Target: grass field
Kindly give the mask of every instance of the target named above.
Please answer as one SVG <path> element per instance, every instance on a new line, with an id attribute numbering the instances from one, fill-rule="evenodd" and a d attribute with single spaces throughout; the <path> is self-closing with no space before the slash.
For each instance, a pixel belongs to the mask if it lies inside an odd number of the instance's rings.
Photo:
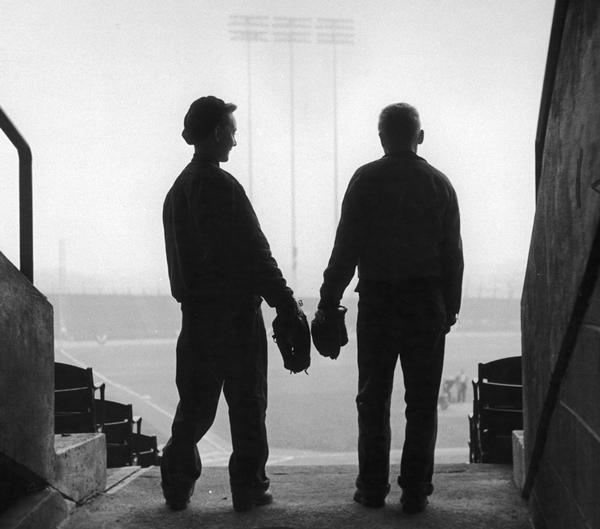
<path id="1" fill-rule="evenodd" d="M 355 453 L 357 434 L 355 400 L 357 380 L 355 337 L 351 332 L 350 342 L 336 361 L 323 358 L 314 351 L 309 374 L 291 375 L 285 371 L 278 351 L 271 341 L 269 347 L 269 407 L 267 415 L 269 438 L 272 451 L 280 454 L 304 452 Z M 73 342 L 57 343 L 56 360 L 93 367 L 97 381 L 103 380 L 107 384 L 106 399 L 133 403 L 134 414 L 143 416 L 143 432 L 158 435 L 159 443 L 164 443 L 169 437 L 171 421 L 178 399 L 174 382 L 175 364 L 175 340 L 106 342 L 103 346 L 93 342 Z M 447 339 L 444 378 L 454 378 L 461 368 L 471 378 L 477 375 L 477 363 L 520 354 L 520 334 L 516 332 L 459 333 L 451 332 Z M 439 414 L 438 449 L 460 454 L 463 460 L 467 450 L 468 428 L 467 415 L 471 408 L 469 392 L 466 403 L 453 403 Z M 225 461 L 230 444 L 229 427 L 224 399 L 220 401 L 219 412 L 203 449 L 213 454 L 215 461 Z M 392 412 L 393 449 L 401 448 L 403 440 L 404 418 L 403 386 L 399 367 L 396 373 Z"/>

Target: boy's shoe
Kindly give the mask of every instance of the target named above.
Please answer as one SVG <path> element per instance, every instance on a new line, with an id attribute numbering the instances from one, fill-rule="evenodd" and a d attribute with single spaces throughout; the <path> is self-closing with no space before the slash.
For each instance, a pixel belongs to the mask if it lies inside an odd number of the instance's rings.
<path id="1" fill-rule="evenodd" d="M 182 510 L 186 508 L 194 491 L 195 482 L 189 482 L 178 480 L 175 484 L 175 480 L 169 479 L 167 483 L 165 480 L 161 481 L 161 485 L 166 504 L 171 510 Z"/>
<path id="2" fill-rule="evenodd" d="M 168 507 L 173 510 L 182 510 L 186 508 L 194 491 L 195 484 L 195 480 L 174 469 L 170 465 L 164 453 L 160 463 L 161 479 L 161 487 L 165 501 Z"/>
<path id="3" fill-rule="evenodd" d="M 402 507 L 403 512 L 409 514 L 414 514 L 419 513 L 424 511 L 428 503 L 427 495 L 423 493 L 419 493 L 405 490 L 402 494 L 400 500 Z"/>
<path id="4" fill-rule="evenodd" d="M 360 489 L 356 489 L 353 499 L 355 502 L 359 503 L 364 506 L 370 508 L 379 508 L 384 507 L 385 503 L 385 496 L 379 496 L 365 495 Z"/>
<path id="5" fill-rule="evenodd" d="M 233 507 L 236 512 L 242 512 L 250 510 L 257 506 L 263 506 L 273 502 L 273 495 L 268 491 L 249 492 L 245 491 L 243 492 L 232 492 L 232 499 Z"/>

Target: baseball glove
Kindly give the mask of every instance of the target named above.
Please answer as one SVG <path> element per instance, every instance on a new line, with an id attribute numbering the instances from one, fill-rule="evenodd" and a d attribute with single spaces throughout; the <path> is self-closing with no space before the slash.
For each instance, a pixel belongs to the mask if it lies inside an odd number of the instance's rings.
<path id="1" fill-rule="evenodd" d="M 295 303 L 283 309 L 278 309 L 277 315 L 273 321 L 273 338 L 277 345 L 281 353 L 283 359 L 284 367 L 292 373 L 298 373 L 302 371 L 306 371 L 310 365 L 310 351 L 311 345 L 310 332 L 307 319 L 299 304 Z"/>
<path id="2" fill-rule="evenodd" d="M 346 307 L 340 306 L 332 310 L 325 310 L 319 309 L 316 313 L 311 325 L 311 330 L 313 342 L 316 348 L 322 356 L 336 359 L 339 355 L 341 347 L 348 343 L 348 337 L 345 322 Z"/>

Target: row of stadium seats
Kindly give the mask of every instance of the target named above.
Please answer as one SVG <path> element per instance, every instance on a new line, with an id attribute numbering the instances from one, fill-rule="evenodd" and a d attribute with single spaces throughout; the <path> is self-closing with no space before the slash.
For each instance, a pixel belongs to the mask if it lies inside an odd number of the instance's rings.
<path id="1" fill-rule="evenodd" d="M 95 385 L 92 369 L 55 362 L 55 434 L 102 432 L 106 435 L 107 457 L 107 467 L 112 468 L 133 465 L 145 467 L 157 464 L 158 459 L 157 437 L 141 434 L 142 417 L 133 417 L 133 409 L 131 404 L 125 404 L 105 399 L 105 384 Z"/>
<path id="2" fill-rule="evenodd" d="M 521 356 L 515 356 L 500 359 L 491 362 L 478 364 L 478 377 L 472 381 L 474 394 L 473 407 L 473 413 L 468 416 L 470 436 L 469 441 L 469 459 L 471 463 L 512 463 L 512 430 L 523 430 Z"/>

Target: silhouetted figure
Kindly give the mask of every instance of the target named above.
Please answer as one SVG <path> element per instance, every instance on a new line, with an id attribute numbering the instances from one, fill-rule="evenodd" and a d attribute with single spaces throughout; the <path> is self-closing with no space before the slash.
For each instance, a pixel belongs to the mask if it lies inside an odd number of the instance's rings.
<path id="1" fill-rule="evenodd" d="M 424 136 L 417 110 L 403 103 L 385 107 L 379 117 L 379 135 L 385 155 L 380 159 L 360 167 L 350 181 L 344 199 L 334 245 L 321 289 L 319 309 L 329 313 L 338 307 L 344 291 L 358 266 L 359 307 L 357 324 L 359 383 L 357 402 L 359 429 L 359 470 L 354 500 L 368 507 L 382 507 L 389 491 L 390 407 L 394 369 L 399 355 L 404 377 L 407 423 L 398 484 L 404 489 L 401 500 L 405 512 L 413 513 L 423 510 L 433 489 L 432 478 L 437 426 L 437 408 L 444 353 L 445 334 L 455 322 L 460 307 L 463 263 L 458 203 L 455 192 L 447 177 L 416 154 Z"/>
<path id="2" fill-rule="evenodd" d="M 167 504 L 174 510 L 185 508 L 201 473 L 201 461 L 196 445 L 213 423 L 222 390 L 228 403 L 233 450 L 228 464 L 234 509 L 241 511 L 272 502 L 265 467 L 268 451 L 265 417 L 267 402 L 267 349 L 266 334 L 260 306 L 262 297 L 281 314 L 298 309 L 293 294 L 271 254 L 270 248 L 243 188 L 233 176 L 220 168 L 220 163 L 227 161 L 235 140 L 236 124 L 233 114 L 236 106 L 209 95 L 193 102 L 185 117 L 183 135 L 186 142 L 195 147 L 195 155 L 173 184 L 164 201 L 163 218 L 167 259 L 172 296 L 181 303 L 182 327 L 177 344 L 176 382 L 180 400 L 172 426 L 172 436 L 165 447 L 161 466 L 162 488 Z"/>

